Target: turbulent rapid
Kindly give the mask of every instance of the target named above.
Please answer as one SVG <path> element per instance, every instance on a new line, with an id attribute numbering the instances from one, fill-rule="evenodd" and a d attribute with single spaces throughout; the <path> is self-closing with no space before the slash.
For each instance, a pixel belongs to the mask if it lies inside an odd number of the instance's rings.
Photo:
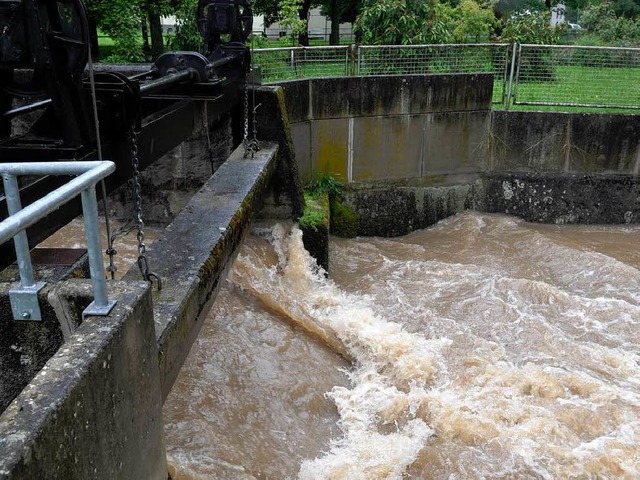
<path id="1" fill-rule="evenodd" d="M 397 239 L 331 239 L 331 279 L 325 278 L 303 247 L 299 229 L 281 225 L 259 230 L 245 242 L 227 281 L 165 405 L 165 429 L 173 479 L 431 479 L 499 479 L 640 478 L 640 249 L 640 227 L 556 226 L 532 225 L 513 218 L 467 212 L 428 229 Z"/>

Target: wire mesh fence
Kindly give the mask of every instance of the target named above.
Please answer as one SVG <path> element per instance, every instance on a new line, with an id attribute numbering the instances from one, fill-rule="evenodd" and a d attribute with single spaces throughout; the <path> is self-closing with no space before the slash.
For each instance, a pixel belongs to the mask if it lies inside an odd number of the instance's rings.
<path id="1" fill-rule="evenodd" d="M 487 72 L 494 73 L 494 103 L 501 103 L 505 102 L 506 86 L 508 75 L 508 61 L 511 45 L 507 44 L 436 44 L 432 45 L 396 46 L 358 46 L 356 71 L 358 75 L 419 74 L 446 74 Z"/>
<path id="2" fill-rule="evenodd" d="M 513 98 L 513 104 L 636 108 L 640 108 L 640 49 L 626 48 L 535 45 L 519 45 L 518 51 Z"/>
<path id="3" fill-rule="evenodd" d="M 627 48 L 496 44 L 455 44 L 449 45 L 301 47 L 254 50 L 254 62 L 262 67 L 263 81 L 267 83 L 290 79 L 301 78 L 364 75 L 448 74 L 490 72 L 494 74 L 493 103 L 502 105 L 508 109 L 512 105 L 538 105 L 640 109 L 640 49 Z"/>
<path id="4" fill-rule="evenodd" d="M 263 81 L 269 83 L 283 80 L 301 78 L 341 76 L 347 76 L 351 74 L 350 68 L 351 64 L 349 46 L 334 46 L 332 47 L 300 47 L 265 49 L 255 49 L 254 54 L 254 63 L 261 66 Z"/>

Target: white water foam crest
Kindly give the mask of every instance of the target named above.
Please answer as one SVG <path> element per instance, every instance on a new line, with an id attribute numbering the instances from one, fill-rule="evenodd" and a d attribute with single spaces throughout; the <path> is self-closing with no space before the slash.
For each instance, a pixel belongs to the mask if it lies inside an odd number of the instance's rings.
<path id="1" fill-rule="evenodd" d="M 419 457 L 422 465 L 434 464 L 433 471 L 422 470 L 422 478 L 640 478 L 639 421 L 639 394 L 620 385 L 626 383 L 635 384 L 640 371 L 636 354 L 593 344 L 576 346 L 565 339 L 565 335 L 530 308 L 517 297 L 511 298 L 509 285 L 571 304 L 577 292 L 560 293 L 540 282 L 490 279 L 485 293 L 507 307 L 514 301 L 512 324 L 532 329 L 535 338 L 547 339 L 551 346 L 586 359 L 589 371 L 579 372 L 563 361 L 561 352 L 556 361 L 543 351 L 530 354 L 534 361 L 512 362 L 501 344 L 486 340 L 468 325 L 479 312 L 462 308 L 459 319 L 432 318 L 455 341 L 445 338 L 432 339 L 408 332 L 398 323 L 384 320 L 371 305 L 371 298 L 343 293 L 314 266 L 314 261 L 303 248 L 300 231 L 276 227 L 271 235 L 278 257 L 276 265 L 259 263 L 260 255 L 240 254 L 230 281 L 324 340 L 336 350 L 354 361 L 352 388 L 334 388 L 330 394 L 338 409 L 343 436 L 333 442 L 326 456 L 303 463 L 299 476 L 304 479 L 401 479 Z M 438 449 L 450 449 L 447 458 L 439 458 Z M 637 312 L 636 306 L 630 306 L 629 316 Z M 454 360 L 453 349 L 464 358 Z M 543 358 L 551 364 L 535 364 Z M 456 364 L 457 372 L 448 372 Z"/>
<path id="2" fill-rule="evenodd" d="M 410 418 L 418 411 L 413 390 L 425 388 L 442 365 L 440 351 L 452 342 L 446 339 L 429 340 L 406 332 L 400 324 L 376 317 L 364 298 L 342 293 L 313 266 L 314 261 L 302 246 L 302 232 L 295 227 L 288 235 L 282 226 L 276 226 L 273 232 L 273 240 L 277 243 L 278 267 L 266 268 L 241 256 L 231 280 L 243 289 L 248 290 L 275 309 L 270 298 L 277 291 L 304 298 L 305 302 L 292 302 L 277 308 L 289 317 L 320 336 L 331 345 L 340 342 L 339 351 L 355 361 L 356 367 L 351 376 L 354 385 L 352 389 L 336 388 L 328 395 L 335 401 L 340 415 L 340 426 L 345 436 L 334 442 L 327 456 L 302 464 L 299 478 L 354 479 L 373 479 L 377 478 L 400 479 L 408 466 L 415 461 L 419 452 L 433 432 L 422 419 Z"/>

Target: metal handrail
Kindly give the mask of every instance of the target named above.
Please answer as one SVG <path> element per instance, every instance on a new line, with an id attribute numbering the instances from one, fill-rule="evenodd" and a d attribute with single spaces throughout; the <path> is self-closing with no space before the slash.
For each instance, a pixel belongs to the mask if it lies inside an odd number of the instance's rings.
<path id="1" fill-rule="evenodd" d="M 35 281 L 25 229 L 29 227 L 80 194 L 81 196 L 94 300 L 84 311 L 82 315 L 108 315 L 116 302 L 108 299 L 106 291 L 105 269 L 103 264 L 98 222 L 98 209 L 95 188 L 96 183 L 115 171 L 115 164 L 110 161 L 75 161 L 71 162 L 52 162 L 14 163 L 0 164 L 0 170 L 3 180 L 9 213 L 9 217 L 0 223 L 0 244 L 13 237 L 20 275 L 20 287 L 11 289 L 10 296 L 14 320 L 42 320 L 38 299 L 38 293 L 46 283 Z M 17 178 L 23 175 L 80 175 L 26 207 L 22 209 Z"/>

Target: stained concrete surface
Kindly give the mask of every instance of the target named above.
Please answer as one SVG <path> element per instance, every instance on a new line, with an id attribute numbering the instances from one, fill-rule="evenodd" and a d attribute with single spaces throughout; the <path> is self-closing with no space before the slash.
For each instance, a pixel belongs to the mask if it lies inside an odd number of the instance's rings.
<path id="1" fill-rule="evenodd" d="M 147 285 L 140 282 L 110 283 L 109 294 L 119 302 L 108 317 L 90 317 L 81 325 L 0 417 L 0 479 L 103 479 L 126 478 L 167 480 L 167 469 L 162 426 L 162 405 L 150 292 Z M 91 284 L 85 280 L 73 280 L 58 285 L 59 294 L 77 302 L 80 310 L 91 301 Z"/>
<path id="2" fill-rule="evenodd" d="M 260 151 L 256 153 L 254 158 L 245 158 L 244 148 L 239 147 L 194 196 L 187 205 L 148 250 L 147 258 L 154 271 L 163 281 L 163 289 L 153 295 L 153 315 L 159 352 L 159 360 L 163 399 L 168 394 L 214 300 L 220 286 L 254 214 L 259 208 L 271 179 L 276 169 L 278 148 L 277 144 L 263 144 Z M 125 280 L 133 280 L 140 277 L 135 265 L 125 276 Z"/>
<path id="3" fill-rule="evenodd" d="M 620 174 L 508 174 L 494 173 L 485 176 L 482 192 L 478 199 L 481 210 L 492 213 L 506 213 L 534 222 L 564 224 L 627 224 L 640 222 L 640 180 L 637 176 Z"/>

